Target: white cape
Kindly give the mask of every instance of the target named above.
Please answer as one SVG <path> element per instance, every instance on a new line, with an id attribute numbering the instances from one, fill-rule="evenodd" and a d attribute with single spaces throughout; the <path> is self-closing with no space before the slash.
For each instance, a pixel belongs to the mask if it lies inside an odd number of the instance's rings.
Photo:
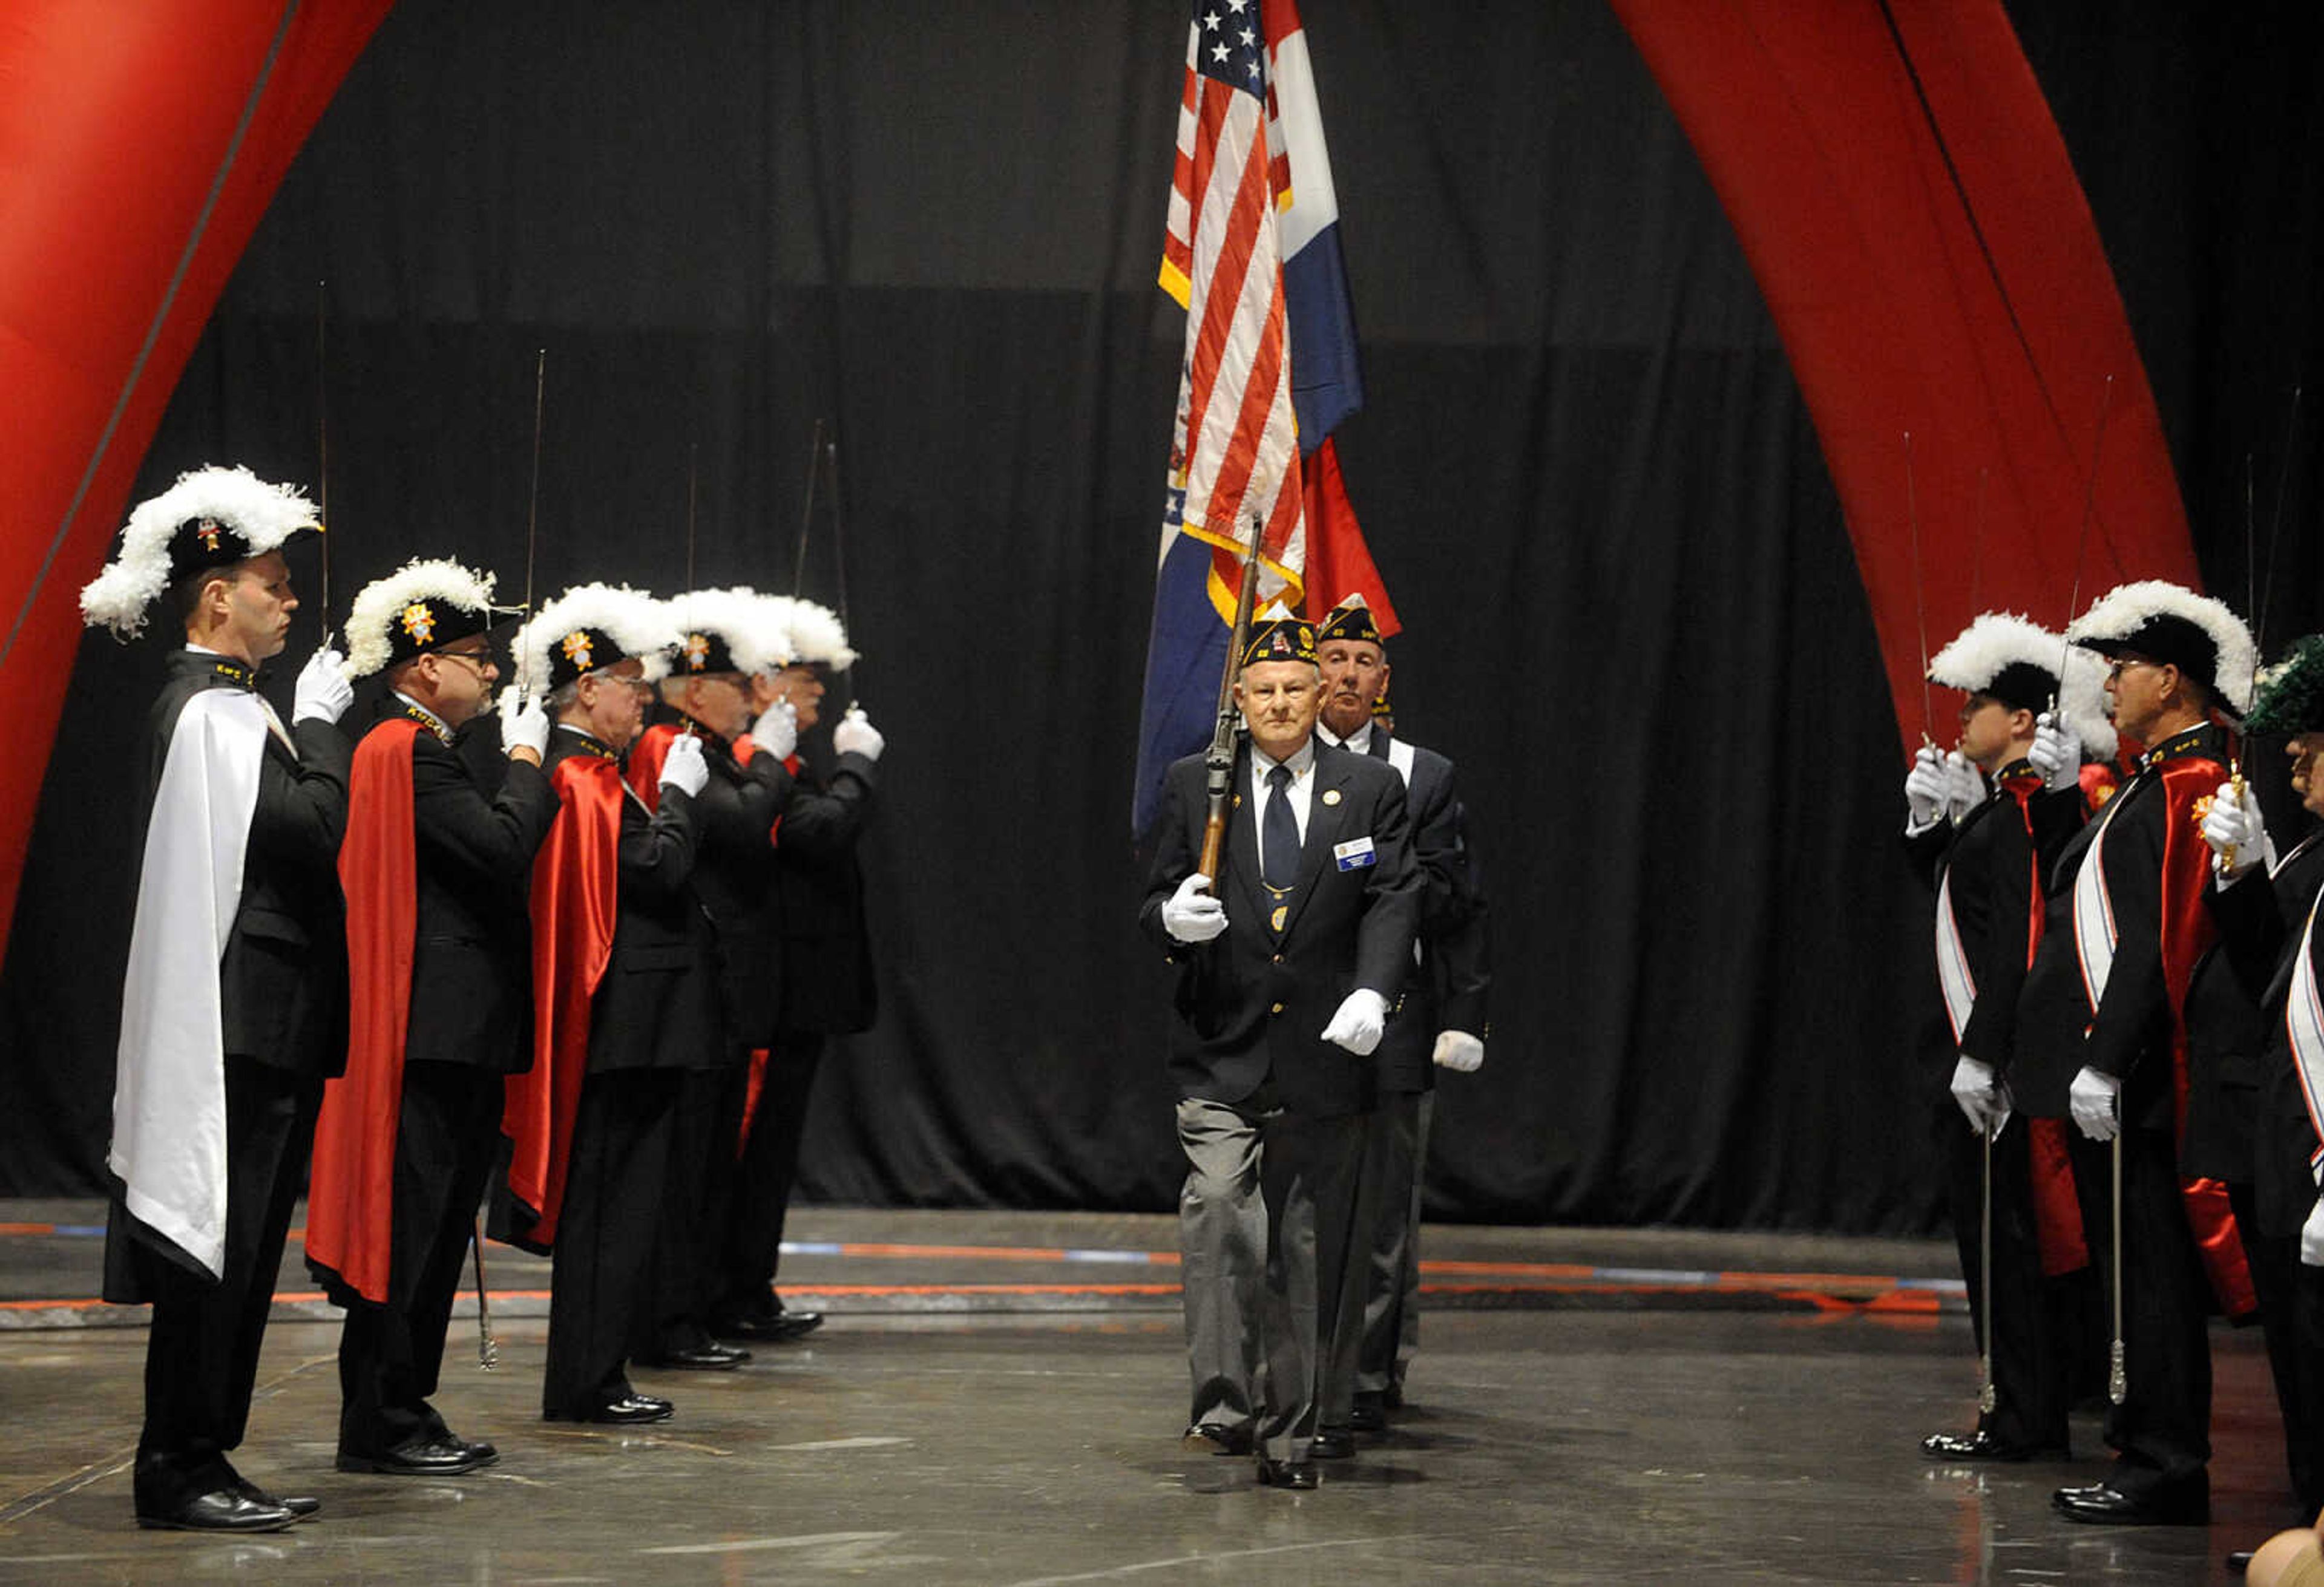
<path id="1" fill-rule="evenodd" d="M 124 993 L 109 1167 L 124 1187 L 127 1210 L 217 1277 L 222 1276 L 226 1206 L 226 1154 L 220 964 L 240 904 L 247 842 L 260 784 L 269 719 L 258 695 L 241 690 L 205 687 L 189 697 L 171 734 L 146 834 Z"/>

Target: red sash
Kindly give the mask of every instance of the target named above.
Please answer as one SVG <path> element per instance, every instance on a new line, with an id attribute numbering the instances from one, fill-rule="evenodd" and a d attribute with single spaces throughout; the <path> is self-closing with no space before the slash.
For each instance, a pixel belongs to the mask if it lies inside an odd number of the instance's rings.
<path id="1" fill-rule="evenodd" d="M 395 1152 L 416 937 L 417 913 L 412 747 L 421 725 L 409 719 L 389 719 L 365 735 L 353 757 L 346 827 L 337 865 L 347 906 L 346 937 L 350 974 L 350 1017 L 346 1071 L 326 1085 L 316 1130 L 306 1236 L 308 1260 L 326 1279 L 377 1305 L 388 1300 Z"/>
<path id="2" fill-rule="evenodd" d="M 2183 1004 L 2198 961 L 2217 938 L 2217 927 L 2203 900 L 2209 885 L 2212 853 L 2200 836 L 2200 805 L 2227 776 L 2227 768 L 2206 756 L 2186 756 L 2162 761 L 2157 767 L 2167 804 L 2162 882 L 2162 959 L 2171 1009 L 2174 1143 L 2182 1143 L 2189 1089 L 2188 1049 Z M 2257 1300 L 2225 1183 L 2209 1178 L 2181 1180 L 2182 1199 L 2191 1234 L 2224 1315 L 2234 1319 L 2256 1311 Z"/>
<path id="3" fill-rule="evenodd" d="M 503 1128 L 514 1146 L 507 1180 L 516 1208 L 512 1242 L 540 1252 L 552 1249 L 569 1162 L 569 1146 L 588 1054 L 592 997 L 609 963 L 614 931 L 622 784 L 617 763 L 591 755 L 574 755 L 558 761 L 549 775 L 561 805 L 531 871 L 532 974 L 534 1008 L 533 1065 L 529 1072 L 509 1078 Z"/>

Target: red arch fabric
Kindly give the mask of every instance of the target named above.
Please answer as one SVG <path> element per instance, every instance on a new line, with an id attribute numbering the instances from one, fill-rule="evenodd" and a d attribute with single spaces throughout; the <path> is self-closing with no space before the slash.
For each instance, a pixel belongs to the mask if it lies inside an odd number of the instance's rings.
<path id="1" fill-rule="evenodd" d="M 101 567 L 153 430 L 217 298 L 295 153 L 389 6 L 389 0 L 344 0 L 327 6 L 287 0 L 155 0 L 133 5 L 89 5 L 84 0 L 15 0 L 0 17 L 0 501 L 7 504 L 6 533 L 0 535 L 0 737 L 14 749 L 0 776 L 0 919 L 12 916 L 23 852 L 63 695 L 55 671 L 79 640 L 78 591 Z"/>
<path id="2" fill-rule="evenodd" d="M 1948 744 L 1958 697 L 1938 691 L 1931 722 L 1923 714 L 1918 605 L 1932 653 L 1984 608 L 2015 609 L 2053 628 L 2067 620 L 2100 408 L 2107 410 L 2087 550 L 2080 555 L 2081 601 L 2126 578 L 2162 577 L 2197 586 L 2200 576 L 2160 419 L 2091 212 L 2040 88 L 1997 0 L 1612 0 L 1692 143 L 1744 245 L 1814 420 L 1869 597 L 1905 745 L 1927 729 Z M 1920 553 L 1916 580 L 1904 436 L 1911 433 Z"/>

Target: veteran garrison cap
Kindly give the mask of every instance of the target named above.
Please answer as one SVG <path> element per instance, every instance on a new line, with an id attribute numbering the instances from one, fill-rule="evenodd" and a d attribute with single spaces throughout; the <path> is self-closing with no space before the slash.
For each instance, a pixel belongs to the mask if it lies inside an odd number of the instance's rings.
<path id="1" fill-rule="evenodd" d="M 1317 663 L 1316 637 L 1314 627 L 1277 601 L 1253 621 L 1240 661 L 1242 666 L 1278 661 Z"/>
<path id="2" fill-rule="evenodd" d="M 1356 593 L 1344 597 L 1326 616 L 1317 634 L 1318 644 L 1337 640 L 1383 646 L 1384 640 L 1363 594 Z"/>

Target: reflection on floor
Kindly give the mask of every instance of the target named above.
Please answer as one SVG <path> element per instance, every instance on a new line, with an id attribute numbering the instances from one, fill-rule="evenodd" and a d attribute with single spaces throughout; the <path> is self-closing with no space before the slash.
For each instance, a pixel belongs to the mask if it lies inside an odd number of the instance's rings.
<path id="1" fill-rule="evenodd" d="M 1245 1462 L 1183 1454 L 1184 1361 L 1162 1220 L 805 1212 L 799 1244 L 890 1252 L 794 1257 L 798 1296 L 822 1283 L 835 1314 L 820 1332 L 730 1373 L 636 1375 L 679 1404 L 674 1421 L 634 1433 L 539 1420 L 543 1321 L 515 1302 L 495 1306 L 502 1367 L 478 1370 L 472 1314 L 456 1327 L 438 1403 L 458 1431 L 501 1445 L 499 1466 L 447 1482 L 344 1475 L 331 1470 L 337 1326 L 286 1307 L 273 1325 L 243 1469 L 271 1489 L 319 1494 L 322 1517 L 287 1534 L 235 1541 L 134 1530 L 127 1499 L 143 1339 L 134 1326 L 0 1327 L 0 1582 L 263 1580 L 280 1582 L 1031 1583 L 1073 1582 L 2223 1582 L 2219 1556 L 2287 1523 L 2281 1440 L 2256 1334 L 2216 1332 L 2215 1523 L 2209 1530 L 2085 1528 L 2048 1513 L 2049 1490 L 2100 1470 L 2096 1421 L 2078 1418 L 2074 1463 L 1964 1471 L 1928 1465 L 1913 1447 L 1923 1432 L 1969 1424 L 1974 1374 L 1966 1322 L 1955 1311 L 1896 1304 L 1897 1280 L 1941 1274 L 1941 1247 L 1565 1231 L 1433 1231 L 1432 1254 L 1447 1262 L 1672 1274 L 1781 1271 L 1783 1280 L 1689 1291 L 1609 1280 L 1593 1299 L 1571 1279 L 1441 1272 L 1403 1415 L 1308 1495 L 1256 1488 Z M 0 1213 L 0 1292 L 17 1301 L 72 1299 L 78 1256 L 29 1256 L 86 1236 L 17 1234 L 87 1212 L 17 1205 Z M 540 1275 L 497 1248 L 488 1253 L 494 1295 L 540 1288 Z M 1101 1311 L 1102 1286 L 1135 1286 Z"/>

